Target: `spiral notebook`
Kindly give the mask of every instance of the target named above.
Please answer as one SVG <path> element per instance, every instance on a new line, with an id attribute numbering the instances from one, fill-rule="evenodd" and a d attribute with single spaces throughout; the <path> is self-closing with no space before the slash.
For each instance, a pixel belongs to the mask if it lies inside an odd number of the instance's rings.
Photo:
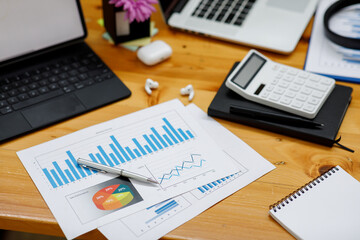
<path id="1" fill-rule="evenodd" d="M 274 219 L 297 239 L 360 239 L 360 183 L 339 166 L 336 166 L 312 181 L 292 193 L 278 202 L 270 206 L 270 214 Z"/>

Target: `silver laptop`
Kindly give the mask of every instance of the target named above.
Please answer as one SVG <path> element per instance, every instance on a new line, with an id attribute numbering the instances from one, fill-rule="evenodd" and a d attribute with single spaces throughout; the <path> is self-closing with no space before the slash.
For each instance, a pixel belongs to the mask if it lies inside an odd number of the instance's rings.
<path id="1" fill-rule="evenodd" d="M 160 4 L 165 20 L 169 26 L 176 28 L 206 35 L 212 37 L 281 53 L 288 54 L 294 50 L 308 23 L 315 11 L 318 0 L 160 0 Z"/>

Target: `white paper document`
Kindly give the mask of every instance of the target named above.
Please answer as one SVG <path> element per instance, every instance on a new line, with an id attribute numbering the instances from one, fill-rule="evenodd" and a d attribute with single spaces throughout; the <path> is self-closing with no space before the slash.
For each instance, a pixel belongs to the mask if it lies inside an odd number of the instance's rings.
<path id="1" fill-rule="evenodd" d="M 65 136 L 18 152 L 19 157 L 59 224 L 67 238 L 74 238 L 98 227 L 130 215 L 155 204 L 193 189 L 235 173 L 241 170 L 241 166 L 235 163 L 231 157 L 222 151 L 198 122 L 194 120 L 179 100 L 174 100 L 87 128 Z M 80 157 L 110 166 L 118 167 L 128 170 L 156 179 L 160 184 L 144 183 L 94 171 L 79 166 L 75 161 Z"/>
<path id="2" fill-rule="evenodd" d="M 340 46 L 332 43 L 325 35 L 323 23 L 323 17 L 326 9 L 337 0 L 321 0 L 319 3 L 316 13 L 310 40 L 307 57 L 304 69 L 308 71 L 325 75 L 340 80 L 355 82 L 360 82 L 360 51 L 346 48 Z M 360 18 L 359 11 L 353 11 L 350 9 L 345 10 L 332 18 L 329 23 L 331 30 L 338 33 L 338 34 L 354 38 L 360 38 L 359 28 Z M 358 8 L 358 5 L 354 5 L 354 8 Z"/>
<path id="3" fill-rule="evenodd" d="M 187 221 L 191 219 L 226 197 L 232 194 L 275 168 L 272 164 L 267 161 L 241 140 L 210 117 L 195 105 L 190 103 L 186 108 L 216 142 L 226 154 L 230 156 L 235 165 L 241 170 L 236 173 L 210 182 L 181 195 L 155 205 L 125 216 L 111 223 L 98 228 L 101 233 L 110 240 L 120 239 L 134 239 L 139 240 L 158 239 Z M 217 162 L 221 165 L 223 160 L 218 158 Z"/>

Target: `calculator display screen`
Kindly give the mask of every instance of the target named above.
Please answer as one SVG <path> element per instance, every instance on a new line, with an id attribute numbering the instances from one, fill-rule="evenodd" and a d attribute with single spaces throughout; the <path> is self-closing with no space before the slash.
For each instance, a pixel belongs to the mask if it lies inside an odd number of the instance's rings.
<path id="1" fill-rule="evenodd" d="M 239 70 L 231 81 L 233 82 L 242 88 L 246 88 L 251 81 L 256 75 L 264 64 L 265 64 L 266 60 L 254 53 L 247 59 L 245 63 Z"/>

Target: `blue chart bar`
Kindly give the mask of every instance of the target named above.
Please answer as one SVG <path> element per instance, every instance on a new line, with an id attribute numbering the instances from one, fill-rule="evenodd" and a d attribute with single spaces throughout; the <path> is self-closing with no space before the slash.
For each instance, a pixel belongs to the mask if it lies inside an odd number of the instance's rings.
<path id="1" fill-rule="evenodd" d="M 153 134 L 150 134 L 150 138 L 151 138 L 154 143 L 155 141 L 156 146 L 160 149 L 164 149 L 163 148 L 157 140 Z"/>
<path id="2" fill-rule="evenodd" d="M 52 175 L 55 179 L 57 183 L 61 186 L 64 184 L 62 182 L 56 173 L 54 169 L 51 169 L 50 171 Z"/>
<path id="3" fill-rule="evenodd" d="M 45 174 L 49 181 L 51 185 L 52 185 L 55 189 L 57 186 L 50 174 L 47 169 L 43 169 L 44 174 Z"/>
<path id="4" fill-rule="evenodd" d="M 146 150 L 150 153 L 152 153 L 152 151 L 148 145 L 146 145 L 144 146 Z"/>
<path id="5" fill-rule="evenodd" d="M 194 138 L 193 134 L 188 130 L 186 130 L 186 133 L 191 137 L 189 138 Z"/>
<path id="6" fill-rule="evenodd" d="M 179 143 L 178 141 L 174 136 L 169 130 L 166 126 L 163 126 L 163 128 L 166 132 L 176 144 Z"/>
<path id="7" fill-rule="evenodd" d="M 219 179 L 206 185 L 204 185 L 200 187 L 198 187 L 198 190 L 202 192 L 203 193 L 207 192 L 208 191 L 216 186 L 222 183 L 226 182 L 227 179 L 231 179 L 229 178 L 233 176 L 236 174 L 233 174 L 231 175 L 221 179 Z"/>
<path id="8" fill-rule="evenodd" d="M 109 144 L 109 145 L 116 155 L 118 159 L 119 159 L 121 163 L 125 163 L 125 160 L 124 159 L 116 148 L 115 148 L 114 144 Z"/>
<path id="9" fill-rule="evenodd" d="M 121 144 L 114 135 L 109 136 L 109 143 L 96 146 L 95 152 L 90 152 L 86 154 L 91 161 L 109 166 L 117 166 L 149 154 L 165 149 L 193 138 L 194 136 L 189 129 L 175 128 L 166 117 L 162 118 L 163 124 L 157 129 L 154 127 L 149 127 L 146 133 L 143 134 L 138 137 L 132 137 L 128 139 L 129 145 Z M 86 168 L 80 167 L 77 163 L 75 155 L 69 150 L 66 151 L 67 158 L 62 161 L 55 161 L 51 162 L 51 167 L 42 169 L 42 170 L 52 187 L 55 188 L 91 175 L 97 171 Z"/>
<path id="10" fill-rule="evenodd" d="M 75 181 L 75 180 L 68 169 L 66 169 L 64 170 L 66 174 L 70 180 L 71 182 Z"/>
<path id="11" fill-rule="evenodd" d="M 146 221 L 146 225 L 147 224 L 151 222 L 162 215 L 174 208 L 178 206 L 179 205 L 175 200 L 171 200 L 171 201 L 167 203 L 161 207 L 155 210 L 155 214 L 157 214 L 152 218 Z"/>
<path id="12" fill-rule="evenodd" d="M 163 136 L 165 139 L 169 144 L 170 145 L 172 146 L 173 144 L 171 140 L 170 140 L 166 134 L 163 134 Z"/>
<path id="13" fill-rule="evenodd" d="M 187 135 L 182 131 L 183 130 L 179 128 L 178 130 L 180 133 L 185 139 L 186 140 L 188 140 L 189 139 Z"/>
<path id="14" fill-rule="evenodd" d="M 183 139 L 179 134 L 170 123 L 166 118 L 163 118 L 163 120 L 165 123 L 175 135 L 181 142 L 185 141 Z"/>
<path id="15" fill-rule="evenodd" d="M 57 172 L 58 172 L 62 179 L 66 184 L 69 183 L 68 179 L 66 178 L 63 172 L 60 168 L 58 164 L 56 163 L 58 162 L 53 162 L 53 164 Z"/>

